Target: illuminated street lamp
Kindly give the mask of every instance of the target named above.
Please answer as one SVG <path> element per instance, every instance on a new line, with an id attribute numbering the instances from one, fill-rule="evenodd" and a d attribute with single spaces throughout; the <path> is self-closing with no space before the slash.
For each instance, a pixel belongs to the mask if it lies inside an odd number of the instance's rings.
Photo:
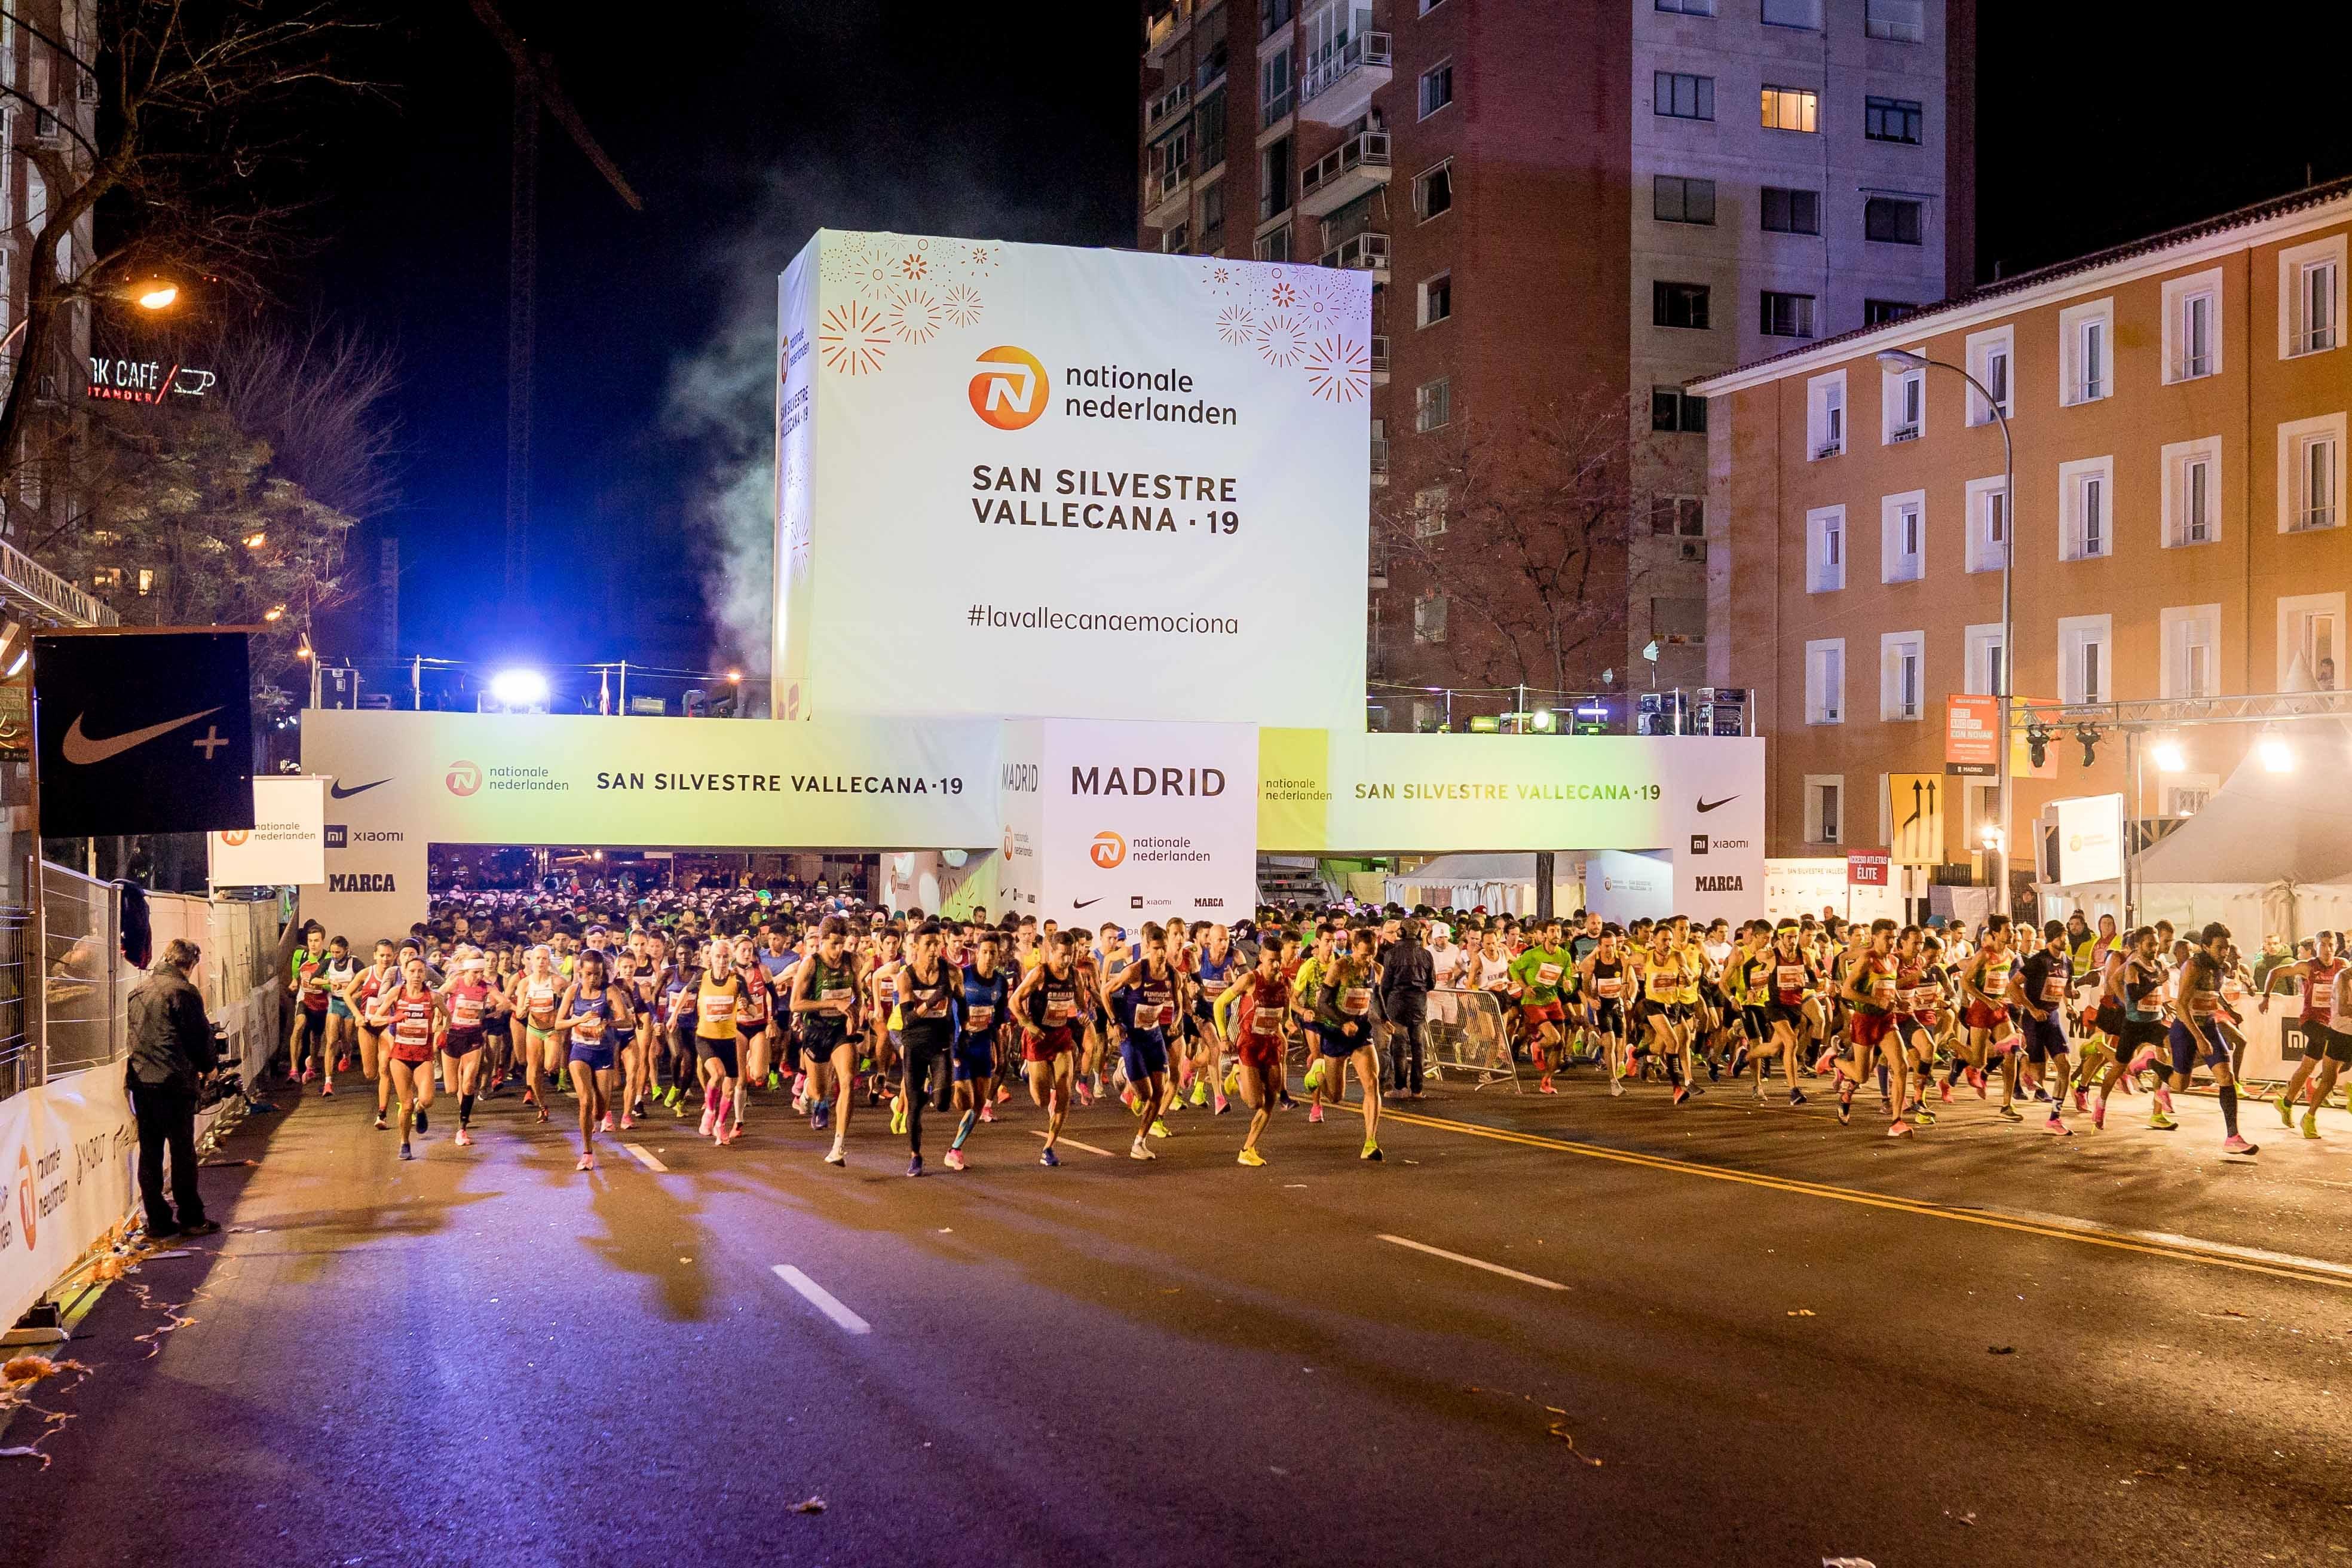
<path id="1" fill-rule="evenodd" d="M 2150 755 L 2159 773 L 2173 773 L 2182 772 L 2186 767 L 2184 748 L 2177 736 L 2166 735 L 2156 740 L 2151 746 Z"/>
<path id="2" fill-rule="evenodd" d="M 262 618 L 267 623 L 275 623 L 282 619 L 286 613 L 286 607 L 281 605 L 271 607 L 265 612 Z"/>

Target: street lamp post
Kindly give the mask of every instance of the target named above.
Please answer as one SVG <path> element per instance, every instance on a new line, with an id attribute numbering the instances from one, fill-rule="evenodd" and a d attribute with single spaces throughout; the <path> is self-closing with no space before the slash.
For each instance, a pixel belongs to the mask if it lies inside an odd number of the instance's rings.
<path id="1" fill-rule="evenodd" d="M 2002 640 L 1993 688 L 1998 705 L 1997 776 L 1999 783 L 1999 840 L 1994 848 L 1997 863 L 1995 912 L 2009 914 L 2011 847 L 2012 779 L 2011 731 L 2013 688 L 2013 560 L 2015 549 L 2016 518 L 2013 477 L 2013 447 L 2008 418 L 2000 401 L 1963 367 L 1906 350 L 1885 349 L 1875 355 L 1881 364 L 1902 369 L 1942 368 L 1958 375 L 1984 399 L 1999 425 L 2004 448 L 2003 522 L 2001 594 Z"/>

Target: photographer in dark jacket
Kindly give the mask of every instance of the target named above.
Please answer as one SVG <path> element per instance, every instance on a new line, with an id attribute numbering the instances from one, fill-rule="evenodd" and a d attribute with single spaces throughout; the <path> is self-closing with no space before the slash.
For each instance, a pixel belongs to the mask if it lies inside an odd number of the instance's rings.
<path id="1" fill-rule="evenodd" d="M 1416 918 L 1402 921 L 1397 939 L 1381 958 L 1380 988 L 1382 1014 L 1390 1028 L 1393 1080 L 1389 1100 L 1423 1097 L 1423 1060 L 1426 1046 L 1426 998 L 1434 983 L 1433 963 L 1422 942 L 1422 924 Z"/>
<path id="2" fill-rule="evenodd" d="M 140 1138 L 139 1179 L 150 1237 L 211 1235 L 221 1227 L 205 1216 L 198 1185 L 194 1122 L 203 1081 L 218 1061 L 216 1041 L 201 996 L 189 976 L 200 955 L 195 944 L 174 938 L 127 998 L 131 1043 L 125 1078 Z M 176 1218 L 163 1194 L 163 1168 L 166 1148 L 170 1152 Z"/>

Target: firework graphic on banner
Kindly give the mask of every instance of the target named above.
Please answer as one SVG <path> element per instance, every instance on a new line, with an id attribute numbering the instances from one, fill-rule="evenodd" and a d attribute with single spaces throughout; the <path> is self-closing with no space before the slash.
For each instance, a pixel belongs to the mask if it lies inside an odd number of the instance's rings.
<path id="1" fill-rule="evenodd" d="M 1304 357 L 1309 389 L 1315 396 L 1337 403 L 1353 402 L 1367 395 L 1370 388 L 1370 365 L 1367 346 L 1334 336 L 1318 338 Z"/>
<path id="2" fill-rule="evenodd" d="M 1257 327 L 1255 337 L 1258 352 L 1268 363 L 1279 368 L 1287 368 L 1297 363 L 1308 346 L 1308 335 L 1305 325 L 1296 315 L 1278 313 L 1268 318 Z"/>
<path id="3" fill-rule="evenodd" d="M 818 335 L 822 363 L 837 373 L 855 375 L 877 372 L 881 365 L 883 353 L 889 341 L 881 314 L 861 301 L 852 300 L 824 312 Z"/>
<path id="4" fill-rule="evenodd" d="M 976 322 L 982 313 L 982 299 L 977 290 L 968 285 L 959 284 L 948 289 L 941 298 L 940 308 L 947 321 L 957 327 L 969 327 Z"/>
<path id="5" fill-rule="evenodd" d="M 945 321 L 944 311 L 930 294 L 918 288 L 894 291 L 887 320 L 890 333 L 897 341 L 918 344 L 926 342 L 940 330 Z"/>
<path id="6" fill-rule="evenodd" d="M 1248 347 L 1255 339 L 1255 321 L 1247 308 L 1240 305 L 1228 305 L 1218 317 L 1218 331 L 1221 340 L 1229 346 Z"/>

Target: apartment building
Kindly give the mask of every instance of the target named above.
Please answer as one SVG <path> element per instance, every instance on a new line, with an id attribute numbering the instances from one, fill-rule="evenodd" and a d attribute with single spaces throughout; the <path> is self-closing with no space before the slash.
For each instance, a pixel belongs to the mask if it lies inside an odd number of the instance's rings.
<path id="1" fill-rule="evenodd" d="M 2342 472 L 2352 380 L 2343 318 L 2352 183 L 2337 181 L 1988 287 L 1905 318 L 1780 353 L 1694 385 L 1710 408 L 1710 664 L 1756 688 L 1759 729 L 1770 738 L 1769 854 L 1803 855 L 1890 842 L 1888 777 L 1943 773 L 1948 695 L 1990 692 L 2012 657 L 2019 698 L 2074 704 L 2179 702 L 2184 721 L 2238 698 L 2336 688 L 2342 672 L 2352 553 Z M 2168 771 L 2130 777 L 2113 726 L 2086 765 L 2071 722 L 2057 728 L 2046 778 L 2019 778 L 2012 817 L 2022 870 L 2032 864 L 2027 827 L 2053 798 L 2121 791 L 2155 830 L 2201 805 L 2256 738 L 2252 725 L 2182 727 Z M 1948 777 L 1940 865 L 1966 864 L 1996 817 L 1993 779 Z M 2001 583 L 2014 532 L 2013 655 L 2002 637 Z M 1887 350 L 1927 357 L 1926 368 L 1876 357 Z M 1997 402 L 2014 444 L 2008 471 Z"/>
<path id="2" fill-rule="evenodd" d="M 1589 687 L 1612 668 L 1622 687 L 1654 639 L 1658 685 L 1696 684 L 1708 677 L 1706 404 L 1682 387 L 1789 343 L 1827 336 L 1917 307 L 1972 280 L 1974 0 L 1638 0 L 1577 5 L 1523 0 L 1147 0 L 1139 110 L 1143 132 L 1138 244 L 1157 249 L 1365 268 L 1375 274 L 1371 482 L 1378 513 L 1403 518 L 1443 563 L 1449 510 L 1483 466 L 1534 475 L 1559 459 L 1530 431 L 1549 416 L 1621 397 L 1629 414 L 1622 521 L 1585 590 L 1592 618 L 1617 627 L 1563 683 Z M 1443 575 L 1376 552 L 1370 592 L 1373 679 L 1431 687 L 1551 682 L 1475 616 L 1450 614 Z"/>

